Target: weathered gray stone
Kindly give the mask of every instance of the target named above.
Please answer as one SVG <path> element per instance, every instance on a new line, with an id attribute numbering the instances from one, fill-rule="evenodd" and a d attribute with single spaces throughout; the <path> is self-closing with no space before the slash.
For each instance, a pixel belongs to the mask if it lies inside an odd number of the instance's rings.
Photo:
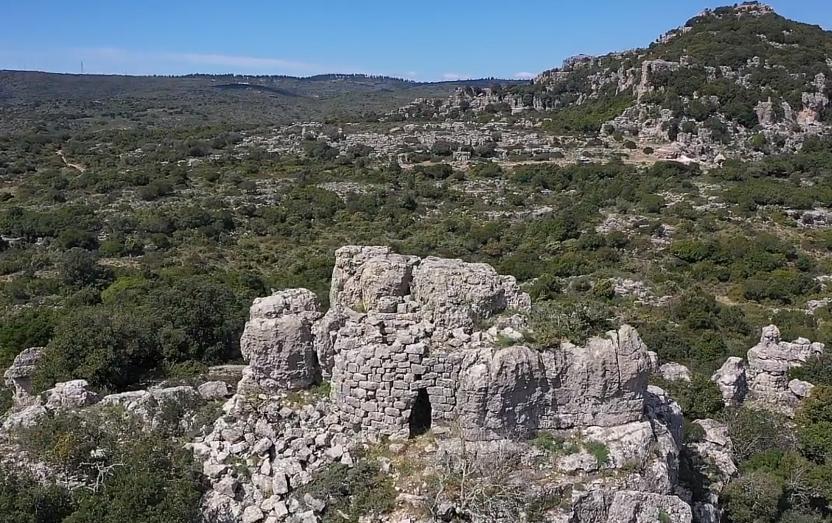
<path id="1" fill-rule="evenodd" d="M 293 289 L 275 293 L 269 297 L 256 299 L 251 308 L 251 316 L 245 327 L 241 342 L 241 352 L 249 365 L 239 386 L 244 390 L 248 387 L 268 391 L 305 388 L 319 380 L 320 372 L 313 344 L 312 324 L 320 316 L 318 302 L 313 293 L 305 289 Z"/>
<path id="2" fill-rule="evenodd" d="M 790 390 L 788 372 L 793 368 L 801 366 L 814 357 L 821 355 L 824 350 L 824 344 L 811 342 L 802 338 L 789 342 L 782 342 L 779 329 L 772 324 L 763 329 L 762 335 L 759 343 L 748 351 L 748 361 L 749 399 L 762 406 L 769 407 L 789 415 L 793 414 L 794 410 L 802 396 Z M 806 388 L 797 384 L 796 391 L 806 393 Z"/>
<path id="3" fill-rule="evenodd" d="M 690 382 L 691 378 L 691 374 L 688 368 L 678 363 L 670 362 L 661 365 L 658 370 L 658 372 L 661 378 L 668 381 L 681 381 Z"/>
<path id="4" fill-rule="evenodd" d="M 740 405 L 743 401 L 748 391 L 746 372 L 746 366 L 743 359 L 736 357 L 729 357 L 719 370 L 712 375 L 711 380 L 716 383 L 721 392 L 725 405 L 731 407 Z"/>
<path id="5" fill-rule="evenodd" d="M 19 407 L 23 407 L 33 403 L 35 400 L 33 394 L 32 380 L 36 371 L 37 367 L 43 356 L 43 347 L 34 347 L 26 349 L 17 355 L 13 361 L 12 365 L 4 372 L 4 382 L 6 386 L 13 391 L 13 398 L 14 406 Z"/>
<path id="6" fill-rule="evenodd" d="M 77 409 L 92 405 L 100 401 L 100 396 L 89 388 L 89 383 L 85 380 L 72 380 L 70 381 L 56 384 L 53 388 L 48 390 L 43 393 L 46 408 L 51 410 L 66 409 Z"/>
<path id="7" fill-rule="evenodd" d="M 227 398 L 230 394 L 229 388 L 227 383 L 223 381 L 211 381 L 200 384 L 197 389 L 200 396 L 207 401 L 213 401 Z"/>

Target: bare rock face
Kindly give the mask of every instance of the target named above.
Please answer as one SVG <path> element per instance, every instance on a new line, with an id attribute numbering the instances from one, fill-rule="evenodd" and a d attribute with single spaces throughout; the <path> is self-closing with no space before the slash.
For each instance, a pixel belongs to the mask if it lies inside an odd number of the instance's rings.
<path id="1" fill-rule="evenodd" d="M 552 417 L 554 392 L 547 378 L 543 359 L 540 353 L 522 345 L 499 349 L 485 349 L 467 355 L 463 365 L 464 370 L 460 374 L 460 386 L 457 396 L 458 410 L 462 424 L 471 439 L 530 437 L 539 426 L 553 423 L 555 419 L 543 420 Z"/>
<path id="2" fill-rule="evenodd" d="M 331 374 L 337 352 L 339 331 L 350 322 L 361 322 L 364 315 L 369 313 L 388 314 L 417 314 L 420 321 L 430 322 L 434 326 L 429 342 L 449 343 L 456 348 L 469 341 L 476 325 L 482 320 L 492 317 L 508 309 L 523 311 L 530 309 L 530 297 L 521 291 L 514 277 L 499 275 L 490 265 L 436 258 L 421 258 L 393 253 L 389 247 L 377 246 L 346 246 L 337 250 L 330 291 L 330 310 L 313 326 L 314 344 L 323 375 L 327 377 Z"/>
<path id="3" fill-rule="evenodd" d="M 632 327 L 624 326 L 618 331 L 607 332 L 607 338 L 591 338 L 583 348 L 565 342 L 557 351 L 538 352 L 523 346 L 498 349 L 488 348 L 466 353 L 459 376 L 459 388 L 455 393 L 458 413 L 464 428 L 473 439 L 489 439 L 527 436 L 539 429 L 568 429 L 592 426 L 609 427 L 638 421 L 642 418 L 650 364 L 645 346 Z"/>
<path id="4" fill-rule="evenodd" d="M 748 351 L 748 363 L 749 399 L 761 404 L 775 408 L 787 414 L 791 414 L 802 396 L 806 392 L 806 387 L 795 383 L 794 391 L 790 389 L 788 373 L 790 369 L 801 366 L 811 359 L 823 353 L 825 344 L 813 343 L 801 337 L 793 342 L 782 342 L 779 329 L 773 325 L 763 328 L 760 342 Z"/>
<path id="5" fill-rule="evenodd" d="M 708 514 L 718 510 L 720 494 L 727 483 L 737 472 L 737 468 L 733 458 L 733 444 L 726 425 L 715 420 L 704 419 L 694 421 L 703 431 L 703 436 L 697 441 L 688 444 L 687 448 L 692 467 L 708 478 L 707 488 L 705 492 L 705 499 L 701 501 L 698 511 Z"/>
<path id="6" fill-rule="evenodd" d="M 711 380 L 716 383 L 722 394 L 723 400 L 726 406 L 731 407 L 740 405 L 743 401 L 748 391 L 748 386 L 746 376 L 746 365 L 743 359 L 736 357 L 729 357 L 719 370 L 712 375 Z"/>
<path id="7" fill-rule="evenodd" d="M 150 430 L 177 428 L 187 430 L 191 425 L 193 413 L 204 401 L 200 394 L 195 388 L 188 386 L 172 387 L 133 391 L 105 396 L 101 400 L 100 405 L 105 406 L 118 405 L 141 421 L 144 427 Z"/>
<path id="8" fill-rule="evenodd" d="M 681 447 L 683 443 L 683 430 L 684 416 L 681 408 L 678 403 L 671 398 L 664 390 L 651 384 L 647 389 L 645 400 L 645 412 L 648 418 L 656 420 L 666 426 L 673 437 L 677 447 Z"/>
<path id="9" fill-rule="evenodd" d="M 209 381 L 199 385 L 197 390 L 201 398 L 207 401 L 212 401 L 224 399 L 230 395 L 228 384 L 223 381 Z"/>
<path id="10" fill-rule="evenodd" d="M 566 518 L 556 521 L 567 523 L 652 523 L 660 521 L 670 521 L 674 523 L 690 523 L 692 519 L 691 507 L 677 496 L 625 490 L 610 492 L 603 490 L 594 490 L 581 494 L 573 501 L 573 507 L 571 513 Z"/>
<path id="11" fill-rule="evenodd" d="M 320 373 L 313 343 L 312 325 L 320 316 L 320 307 L 314 293 L 305 289 L 292 289 L 278 292 L 269 297 L 256 299 L 250 310 L 250 319 L 246 324 L 241 341 L 241 352 L 250 365 L 238 387 L 271 391 L 309 387 L 319 379 Z"/>
<path id="12" fill-rule="evenodd" d="M 621 491 L 615 493 L 609 511 L 607 521 L 611 523 L 644 523 L 664 520 L 681 523 L 688 523 L 692 521 L 691 507 L 681 499 L 675 496 L 664 495 L 635 491 Z"/>
<path id="13" fill-rule="evenodd" d="M 329 309 L 320 320 L 316 321 L 313 325 L 313 343 L 315 352 L 324 378 L 331 377 L 332 369 L 334 364 L 335 348 L 335 344 L 339 331 L 347 322 L 352 316 L 356 318 L 360 316 L 358 313 L 351 313 L 351 309 L 336 306 Z"/>
<path id="14" fill-rule="evenodd" d="M 417 257 L 394 254 L 388 246 L 344 246 L 337 250 L 330 291 L 330 304 L 332 308 L 343 307 L 363 311 L 374 309 L 382 297 L 402 297 L 408 294 L 414 265 L 419 261 Z"/>
<path id="15" fill-rule="evenodd" d="M 14 394 L 13 399 L 15 407 L 24 407 L 31 404 L 36 400 L 33 394 L 32 380 L 39 362 L 42 358 L 43 354 L 43 347 L 33 347 L 25 350 L 18 354 L 11 366 L 4 372 L 4 382 L 7 387 L 12 390 Z"/>
<path id="16" fill-rule="evenodd" d="M 506 309 L 528 310 L 530 303 L 529 296 L 520 291 L 515 279 L 510 276 L 500 276 L 490 265 L 429 257 L 423 260 L 414 271 L 412 289 L 413 297 L 422 307 L 440 332 L 449 332 L 459 328 L 470 332 L 478 321 L 488 318 Z"/>
<path id="17" fill-rule="evenodd" d="M 651 362 L 645 345 L 634 328 L 624 324 L 618 331 L 609 331 L 604 338 L 596 337 L 587 341 L 586 347 L 580 347 L 567 342 L 557 350 L 550 353 L 556 364 L 547 366 L 547 371 L 555 376 L 560 385 L 556 400 L 561 418 L 574 420 L 574 426 L 587 425 L 610 426 L 636 421 L 641 417 Z"/>

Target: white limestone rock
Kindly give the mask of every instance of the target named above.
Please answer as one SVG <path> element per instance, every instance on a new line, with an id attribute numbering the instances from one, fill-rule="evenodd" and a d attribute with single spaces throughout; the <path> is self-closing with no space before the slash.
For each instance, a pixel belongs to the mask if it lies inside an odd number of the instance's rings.
<path id="1" fill-rule="evenodd" d="M 660 365 L 658 372 L 661 378 L 667 381 L 678 381 L 691 382 L 691 375 L 690 370 L 685 366 L 674 362 L 671 362 Z"/>
<path id="2" fill-rule="evenodd" d="M 33 392 L 32 380 L 38 365 L 43 356 L 43 347 L 33 347 L 24 350 L 15 357 L 11 366 L 5 371 L 3 376 L 5 385 L 13 392 L 13 405 L 16 407 L 23 407 L 36 402 Z"/>
<path id="3" fill-rule="evenodd" d="M 101 398 L 97 393 L 89 389 L 89 383 L 85 380 L 73 380 L 65 382 L 56 383 L 54 387 L 44 392 L 43 396 L 46 408 L 50 410 L 69 409 L 78 409 L 92 405 L 99 402 Z"/>
<path id="4" fill-rule="evenodd" d="M 759 343 L 748 351 L 749 399 L 762 406 L 772 408 L 791 416 L 802 397 L 790 389 L 789 371 L 793 368 L 802 366 L 812 358 L 821 355 L 825 348 L 823 343 L 813 343 L 806 339 L 799 338 L 793 342 L 782 342 L 779 329 L 772 324 L 763 329 L 762 335 Z M 806 393 L 806 387 L 796 384 L 795 391 Z"/>
<path id="5" fill-rule="evenodd" d="M 231 394 L 227 383 L 223 381 L 209 381 L 199 385 L 197 388 L 199 394 L 205 401 L 213 401 L 225 399 Z"/>
<path id="6" fill-rule="evenodd" d="M 278 292 L 269 297 L 255 299 L 250 311 L 250 319 L 246 324 L 241 341 L 241 352 L 249 364 L 238 387 L 243 389 L 253 386 L 267 392 L 305 388 L 319 380 L 320 372 L 313 344 L 312 323 L 320 317 L 319 305 L 314 293 L 305 289 L 292 289 Z"/>
<path id="7" fill-rule="evenodd" d="M 460 327 L 470 332 L 478 321 L 489 318 L 506 309 L 529 310 L 530 300 L 527 294 L 520 291 L 515 279 L 509 276 L 500 276 L 490 265 L 479 263 L 467 263 L 462 261 L 429 257 L 424 259 L 414 270 L 411 291 L 414 298 L 426 312 L 427 318 L 436 325 L 437 330 L 449 332 Z"/>
<path id="8" fill-rule="evenodd" d="M 719 370 L 711 376 L 711 380 L 715 382 L 721 392 L 724 404 L 729 407 L 739 406 L 743 401 L 748 391 L 746 371 L 746 365 L 743 359 L 738 357 L 729 357 Z"/>

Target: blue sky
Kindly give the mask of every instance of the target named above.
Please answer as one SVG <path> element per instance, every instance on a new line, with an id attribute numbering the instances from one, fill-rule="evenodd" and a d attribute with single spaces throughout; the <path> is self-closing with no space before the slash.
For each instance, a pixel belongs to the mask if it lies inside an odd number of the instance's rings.
<path id="1" fill-rule="evenodd" d="M 239 1 L 192 0 L 0 0 L 3 23 L 0 33 L 0 69 L 24 69 L 80 73 L 82 61 L 86 73 L 137 74 L 235 73 L 309 75 L 331 72 L 357 72 L 410 78 L 421 81 L 495 76 L 503 78 L 527 76 L 560 64 L 564 58 L 578 53 L 597 54 L 647 45 L 663 31 L 680 25 L 706 7 L 725 5 L 727 1 L 681 0 L 481 1 L 424 0 L 420 1 L 370 0 Z M 832 29 L 832 11 L 827 0 L 776 0 L 769 3 L 787 17 Z"/>

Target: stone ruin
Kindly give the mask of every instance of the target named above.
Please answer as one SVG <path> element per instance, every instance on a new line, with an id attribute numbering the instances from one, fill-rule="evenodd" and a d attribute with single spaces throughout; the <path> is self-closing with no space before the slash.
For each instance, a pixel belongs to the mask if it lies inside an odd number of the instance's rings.
<path id="1" fill-rule="evenodd" d="M 715 513 L 714 503 L 699 503 L 678 490 L 679 449 L 682 445 L 682 410 L 658 387 L 647 386 L 648 375 L 657 369 L 655 354 L 648 351 L 635 330 L 627 325 L 578 346 L 565 341 L 555 350 L 539 350 L 528 345 L 530 300 L 512 276 L 502 276 L 487 264 L 397 254 L 387 247 L 348 246 L 337 249 L 329 299 L 331 307 L 324 315 L 312 293 L 303 289 L 282 290 L 254 302 L 242 339 L 242 351 L 249 363 L 237 392 L 223 407 L 226 415 L 216 421 L 213 432 L 193 445 L 213 486 L 204 499 L 206 513 L 267 518 L 314 513 L 314 502 L 292 500 L 292 492 L 312 479 L 311 474 L 332 462 L 353 464 L 349 449 L 360 443 L 404 439 L 432 430 L 443 453 L 452 451 L 461 439 L 482 450 L 515 443 L 520 456 L 530 451 L 527 441 L 541 431 L 554 432 L 578 442 L 574 452 L 557 458 L 553 466 L 567 477 L 589 478 L 598 473 L 607 479 L 574 490 L 566 521 L 584 522 L 647 521 L 663 512 L 679 522 L 691 522 L 695 512 Z M 285 400 L 326 378 L 330 383 L 329 398 L 299 407 Z M 231 458 L 245 461 L 254 472 L 250 480 L 241 480 L 228 464 Z M 584 446 L 590 441 L 609 449 L 609 458 L 602 462 Z M 618 475 L 614 481 L 604 471 L 624 470 L 638 463 L 642 472 Z"/>
<path id="2" fill-rule="evenodd" d="M 522 313 L 530 310 L 530 297 L 520 290 L 514 277 L 500 275 L 489 265 L 429 257 L 424 259 L 393 253 L 389 248 L 348 246 L 337 250 L 330 295 L 331 308 L 323 317 L 313 294 L 303 289 L 282 291 L 255 301 L 242 340 L 242 350 L 251 365 L 241 386 L 243 390 L 255 383 L 267 391 L 308 387 L 323 375 L 331 379 L 331 399 L 344 425 L 372 435 L 407 438 L 437 425 L 456 425 L 468 440 L 529 438 L 539 430 L 570 430 L 585 427 L 616 426 L 641 420 L 652 358 L 635 330 L 627 325 L 581 347 L 566 342 L 556 351 L 537 351 L 524 344 L 525 319 Z"/>

